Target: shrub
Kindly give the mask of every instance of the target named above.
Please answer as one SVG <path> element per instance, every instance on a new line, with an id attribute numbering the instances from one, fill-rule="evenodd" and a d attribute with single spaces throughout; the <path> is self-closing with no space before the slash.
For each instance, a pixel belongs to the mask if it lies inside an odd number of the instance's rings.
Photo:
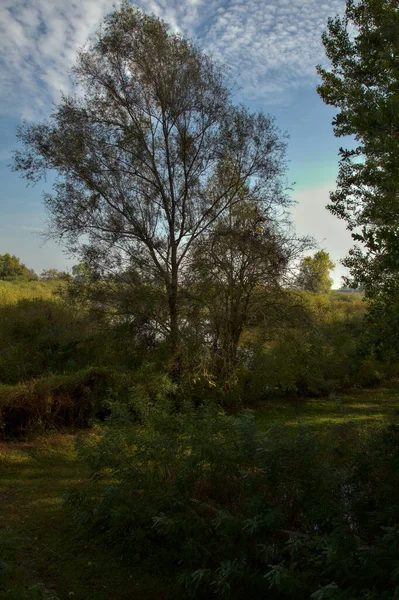
<path id="1" fill-rule="evenodd" d="M 49 281 L 44 282 L 42 281 L 10 281 L 0 280 L 0 307 L 10 304 L 14 304 L 21 300 L 38 299 L 48 300 L 54 298 L 54 291 L 60 286 L 59 282 Z"/>
<path id="2" fill-rule="evenodd" d="M 240 376 L 241 394 L 244 404 L 261 400 L 271 394 L 290 394 L 320 396 L 352 386 L 372 385 L 394 372 L 397 365 L 388 365 L 377 360 L 365 334 L 365 324 L 364 317 L 366 306 L 361 298 L 335 294 L 319 296 L 303 293 L 298 302 L 297 311 L 300 317 L 296 322 L 281 322 L 273 328 L 258 324 L 246 337 L 246 346 L 242 349 L 243 357 Z"/>
<path id="3" fill-rule="evenodd" d="M 92 326 L 85 312 L 78 313 L 61 302 L 53 299 L 28 299 L 0 307 L 0 342 L 2 350 L 0 358 L 0 382 L 11 384 L 50 374 L 58 371 L 73 370 L 84 367 L 93 359 L 93 350 L 90 338 Z"/>
<path id="4" fill-rule="evenodd" d="M 102 480 L 87 494 L 71 489 L 65 503 L 81 527 L 84 523 L 127 560 L 137 560 L 150 553 L 156 556 L 159 564 L 178 577 L 188 596 L 199 598 L 264 598 L 267 594 L 276 599 L 340 598 L 350 600 L 359 598 L 389 599 L 399 592 L 397 565 L 399 542 L 398 512 L 399 436 L 397 427 L 379 435 L 364 448 L 360 458 L 356 453 L 342 462 L 342 446 L 328 455 L 322 452 L 316 437 L 305 431 L 292 436 L 281 430 L 258 433 L 253 415 L 248 412 L 230 417 L 215 407 L 194 408 L 188 403 L 178 413 L 173 402 L 165 399 L 154 405 L 137 406 L 139 420 L 134 424 L 124 406 L 116 410 L 102 433 L 81 438 L 78 444 L 79 455 L 91 468 L 93 481 Z"/>
<path id="5" fill-rule="evenodd" d="M 12 386 L 8 385 L 0 385 L 0 425 L 5 436 L 21 435 L 33 427 L 87 426 L 95 417 L 102 418 L 109 412 L 108 404 L 109 398 L 113 394 L 126 395 L 129 385 L 128 378 L 111 369 L 101 368 L 90 368 L 73 374 L 61 375 L 55 375 Z"/>
<path id="6" fill-rule="evenodd" d="M 128 324 L 105 319 L 103 315 L 92 312 L 80 305 L 72 305 L 65 302 L 58 296 L 52 295 L 53 288 L 50 282 L 39 282 L 46 292 L 52 292 L 49 296 L 34 296 L 23 297 L 24 287 L 15 285 L 13 290 L 22 296 L 6 295 L 4 304 L 1 303 L 2 282 L 0 282 L 0 345 L 2 349 L 0 356 L 0 384 L 13 384 L 57 373 L 63 374 L 75 372 L 94 365 L 128 371 L 137 369 L 150 352 L 137 338 Z M 33 284 L 26 289 L 33 294 Z"/>

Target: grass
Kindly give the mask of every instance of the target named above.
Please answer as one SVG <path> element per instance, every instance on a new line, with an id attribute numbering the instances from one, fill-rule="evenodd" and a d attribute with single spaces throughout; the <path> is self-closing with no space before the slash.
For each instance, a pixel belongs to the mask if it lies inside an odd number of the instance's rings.
<path id="1" fill-rule="evenodd" d="M 59 280 L 43 281 L 8 281 L 0 280 L 0 306 L 17 303 L 21 300 L 31 300 L 41 298 L 39 299 L 49 300 L 56 299 L 54 292 L 62 285 Z"/>
<path id="2" fill-rule="evenodd" d="M 326 460 L 337 466 L 352 463 L 354 451 L 361 451 L 364 443 L 381 428 L 398 421 L 399 407 L 399 382 L 390 382 L 378 388 L 365 390 L 356 390 L 351 393 L 339 395 L 332 395 L 328 398 L 321 398 L 304 400 L 298 399 L 271 402 L 257 411 L 257 420 L 259 428 L 265 431 L 271 430 L 280 435 L 293 435 L 301 430 L 311 431 L 319 438 L 321 451 Z"/>
<path id="3" fill-rule="evenodd" d="M 0 561 L 4 561 L 9 569 L 2 577 L 0 568 L 0 597 L 9 600 L 17 600 L 43 598 L 83 600 L 93 599 L 98 600 L 148 600 L 178 597 L 159 574 L 155 566 L 150 564 L 137 568 L 123 565 L 95 541 L 79 534 L 66 519 L 62 506 L 62 495 L 71 486 L 78 488 L 86 482 L 88 474 L 84 466 L 78 461 L 74 448 L 74 434 L 53 433 L 28 442 L 0 443 Z"/>
<path id="4" fill-rule="evenodd" d="M 9 600 L 32 600 L 36 599 L 61 600 L 72 598 L 76 600 L 147 600 L 178 599 L 178 593 L 150 560 L 144 565 L 130 567 L 123 564 L 95 540 L 89 538 L 76 530 L 65 517 L 62 505 L 62 494 L 70 487 L 86 486 L 88 474 L 85 467 L 78 461 L 74 448 L 75 435 L 71 433 L 50 433 L 29 441 L 0 443 L 0 597 Z M 344 439 L 350 443 L 367 434 L 367 430 L 391 422 L 398 410 L 399 383 L 395 382 L 374 390 L 361 390 L 339 397 L 306 400 L 272 401 L 256 411 L 259 427 L 264 431 L 278 424 L 289 434 L 305 426 L 324 438 L 327 445 L 329 440 Z M 1 560 L 7 565 L 8 571 L 2 573 Z"/>
<path id="5" fill-rule="evenodd" d="M 331 395 L 330 397 L 305 400 L 301 399 L 271 401 L 257 411 L 258 425 L 264 430 L 276 425 L 283 425 L 289 429 L 294 429 L 301 425 L 320 435 L 331 434 L 335 429 L 345 427 L 359 428 L 363 430 L 369 426 L 375 427 L 391 422 L 399 409 L 399 382 L 393 381 L 375 389 L 363 390 L 356 390 L 351 393 L 340 395 Z"/>

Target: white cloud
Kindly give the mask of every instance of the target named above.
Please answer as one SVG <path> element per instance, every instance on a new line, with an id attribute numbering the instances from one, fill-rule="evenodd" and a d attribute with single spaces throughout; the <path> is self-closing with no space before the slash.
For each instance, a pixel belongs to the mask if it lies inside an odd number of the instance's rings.
<path id="1" fill-rule="evenodd" d="M 27 226 L 20 226 L 20 228 L 21 230 L 35 233 L 42 233 L 44 232 L 44 228 L 39 227 Z"/>
<path id="2" fill-rule="evenodd" d="M 214 57 L 228 64 L 247 99 L 255 98 L 261 101 L 278 102 L 290 88 L 315 82 L 315 64 L 323 60 L 323 50 L 319 39 L 328 18 L 343 10 L 343 0 L 331 0 L 328 5 L 317 0 L 188 0 L 141 0 L 139 3 L 143 9 L 161 16 L 176 30 L 199 41 Z M 96 29 L 105 14 L 112 9 L 113 0 L 50 0 L 4 0 L 0 24 L 0 85 L 2 90 L 1 111 L 29 118 L 48 113 L 52 103 L 60 99 L 60 90 L 68 91 L 72 88 L 69 74 L 78 50 Z"/>
<path id="3" fill-rule="evenodd" d="M 336 267 L 333 273 L 334 283 L 334 287 L 337 288 L 341 286 L 341 277 L 348 274 L 348 270 L 339 263 L 347 255 L 349 248 L 353 247 L 353 241 L 349 232 L 346 228 L 345 223 L 337 218 L 327 211 L 325 207 L 329 202 L 329 192 L 335 188 L 335 183 L 331 182 L 322 185 L 312 186 L 293 192 L 292 197 L 297 203 L 291 211 L 292 216 L 298 234 L 303 235 L 313 235 L 318 246 L 318 249 L 324 249 L 329 252 L 331 258 L 336 263 Z"/>
<path id="4" fill-rule="evenodd" d="M 324 60 L 324 54 L 320 39 L 321 33 L 325 29 L 328 16 L 332 16 L 342 11 L 343 3 L 339 0 L 333 0 L 328 7 L 317 0 L 253 0 L 249 3 L 237 0 L 224 7 L 207 31 L 207 43 L 215 56 L 231 65 L 243 86 L 243 91 L 247 96 L 272 101 L 273 94 L 276 100 L 290 88 L 313 82 L 316 76 L 315 64 Z"/>
<path id="5" fill-rule="evenodd" d="M 60 100 L 60 90 L 67 92 L 72 88 L 69 77 L 70 69 L 74 62 L 78 48 L 82 46 L 100 23 L 103 16 L 112 6 L 112 0 L 84 0 L 80 2 L 74 1 L 67 3 L 60 0 L 49 1 L 45 0 L 6 0 L 0 22 L 0 62 L 2 66 L 0 74 L 0 84 L 2 91 L 2 111 L 17 112 L 22 116 L 28 118 L 41 113 L 47 113 L 51 107 L 51 103 Z"/>

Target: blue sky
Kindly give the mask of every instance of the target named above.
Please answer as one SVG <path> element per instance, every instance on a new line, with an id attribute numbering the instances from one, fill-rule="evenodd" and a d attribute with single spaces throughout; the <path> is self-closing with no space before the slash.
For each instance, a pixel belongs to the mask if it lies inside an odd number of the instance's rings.
<path id="1" fill-rule="evenodd" d="M 212 56 L 228 65 L 237 84 L 237 99 L 253 109 L 261 109 L 275 116 L 278 126 L 290 135 L 288 150 L 289 167 L 288 180 L 296 183 L 291 196 L 297 203 L 291 212 L 298 233 L 313 235 L 320 247 L 326 249 L 338 264 L 352 243 L 344 224 L 326 211 L 329 191 L 334 188 L 338 165 L 338 148 L 344 142 L 334 138 L 331 125 L 334 111 L 322 103 L 315 90 L 318 80 L 314 65 L 326 61 L 320 38 L 329 17 L 344 12 L 343 0 L 237 0 L 141 0 L 137 5 L 164 18 L 173 28 L 198 41 Z M 53 243 L 44 243 L 40 236 L 45 220 L 41 199 L 42 193 L 51 186 L 49 182 L 29 188 L 9 167 L 11 152 L 16 146 L 15 130 L 22 119 L 39 120 L 50 114 L 53 104 L 59 100 L 61 91 L 71 92 L 70 68 L 74 62 L 77 49 L 83 46 L 112 7 L 113 0 L 3 0 L 0 21 L 0 253 L 16 253 L 29 267 L 39 272 L 47 268 L 65 268 L 74 263 Z M 344 268 L 337 264 L 334 285 L 339 285 Z"/>

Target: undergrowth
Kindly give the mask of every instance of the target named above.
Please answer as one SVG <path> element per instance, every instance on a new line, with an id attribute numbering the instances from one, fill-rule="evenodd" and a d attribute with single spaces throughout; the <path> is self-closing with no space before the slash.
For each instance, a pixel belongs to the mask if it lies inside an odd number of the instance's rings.
<path id="1" fill-rule="evenodd" d="M 47 429 L 51 427 L 86 427 L 92 423 L 95 418 L 99 419 L 104 417 L 109 411 L 108 402 L 113 393 L 121 396 L 126 395 L 129 385 L 127 376 L 114 370 L 100 367 L 93 367 L 72 374 L 54 375 L 15 385 L 0 385 L 0 430 L 5 438 L 24 434 L 32 429 Z"/>
<path id="2" fill-rule="evenodd" d="M 363 598 L 382 600 L 399 596 L 399 527 L 397 521 L 399 506 L 399 429 L 395 424 L 384 430 L 376 429 L 353 449 L 353 440 L 340 438 L 327 452 L 319 437 L 308 430 L 299 428 L 289 436 L 282 427 L 259 432 L 254 414 L 247 412 L 229 416 L 215 406 L 193 407 L 189 402 L 177 407 L 166 395 L 164 399 L 155 404 L 136 405 L 135 422 L 124 406 L 116 406 L 104 430 L 79 439 L 77 448 L 80 456 L 90 469 L 94 486 L 88 494 L 81 490 L 70 490 L 65 499 L 69 511 L 79 528 L 87 528 L 127 562 L 139 562 L 148 554 L 156 556 L 158 563 L 180 581 L 187 597 L 229 599 L 264 598 L 266 593 L 276 599 L 300 598 L 353 600 Z"/>

